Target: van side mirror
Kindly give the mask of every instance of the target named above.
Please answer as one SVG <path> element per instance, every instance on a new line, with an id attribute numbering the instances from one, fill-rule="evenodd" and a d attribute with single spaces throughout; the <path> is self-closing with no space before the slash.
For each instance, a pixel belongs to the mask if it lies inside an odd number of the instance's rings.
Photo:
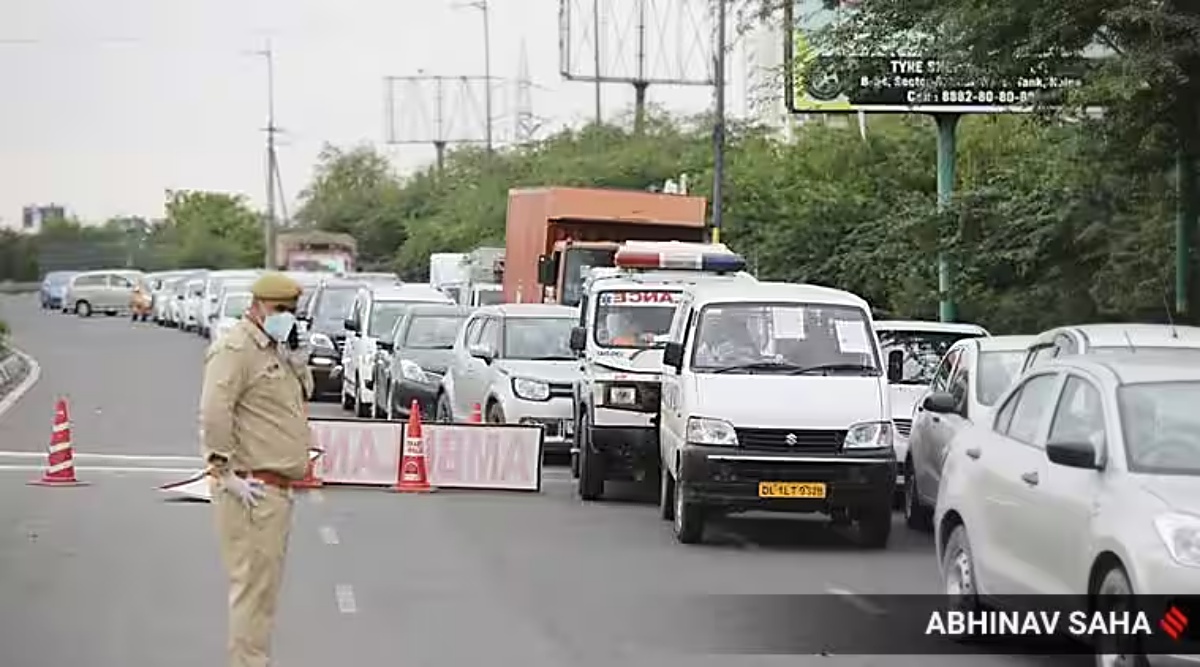
<path id="1" fill-rule="evenodd" d="M 474 345 L 470 347 L 469 352 L 470 356 L 481 360 L 486 364 L 490 365 L 493 362 L 495 355 L 492 349 L 482 345 Z"/>
<path id="2" fill-rule="evenodd" d="M 1096 450 L 1090 442 L 1054 442 L 1047 442 L 1046 449 L 1047 457 L 1053 463 L 1067 467 L 1083 469 L 1100 469 L 1097 459 Z"/>
<path id="3" fill-rule="evenodd" d="M 956 412 L 958 407 L 954 397 L 945 392 L 934 392 L 925 397 L 921 406 L 927 411 L 940 414 L 948 414 Z"/>
<path id="4" fill-rule="evenodd" d="M 542 286 L 554 286 L 557 282 L 558 266 L 557 255 L 541 255 L 538 260 L 538 283 Z"/>
<path id="5" fill-rule="evenodd" d="M 664 347 L 663 358 L 664 365 L 673 368 L 677 373 L 681 370 L 683 363 L 683 345 L 677 342 L 667 342 Z"/>
<path id="6" fill-rule="evenodd" d="M 569 346 L 571 350 L 577 353 L 581 353 L 585 349 L 586 343 L 586 328 L 576 326 L 571 329 L 569 341 Z"/>
<path id="7" fill-rule="evenodd" d="M 343 325 L 346 330 L 350 332 L 358 332 L 358 324 L 355 320 L 351 318 L 344 319 Z"/>
<path id="8" fill-rule="evenodd" d="M 903 368 L 904 354 L 902 350 L 893 350 L 889 352 L 887 360 L 887 378 L 890 383 L 899 383 L 903 378 Z"/>

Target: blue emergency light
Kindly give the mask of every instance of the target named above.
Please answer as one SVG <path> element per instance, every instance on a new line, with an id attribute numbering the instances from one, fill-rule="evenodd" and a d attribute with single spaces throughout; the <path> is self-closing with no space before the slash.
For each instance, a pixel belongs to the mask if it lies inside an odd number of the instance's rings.
<path id="1" fill-rule="evenodd" d="M 746 261 L 739 255 L 728 252 L 698 252 L 678 251 L 658 252 L 644 249 L 622 248 L 615 254 L 614 263 L 616 267 L 628 269 L 688 270 L 718 273 L 731 273 L 745 270 Z"/>

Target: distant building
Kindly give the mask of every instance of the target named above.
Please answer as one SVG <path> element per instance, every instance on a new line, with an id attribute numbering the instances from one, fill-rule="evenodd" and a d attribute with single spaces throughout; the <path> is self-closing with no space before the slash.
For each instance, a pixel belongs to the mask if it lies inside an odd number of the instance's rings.
<path id="1" fill-rule="evenodd" d="M 23 207 L 22 221 L 20 229 L 23 233 L 35 234 L 40 233 L 46 220 L 55 219 L 61 219 L 66 217 L 65 207 L 53 204 L 47 205 L 32 205 Z"/>

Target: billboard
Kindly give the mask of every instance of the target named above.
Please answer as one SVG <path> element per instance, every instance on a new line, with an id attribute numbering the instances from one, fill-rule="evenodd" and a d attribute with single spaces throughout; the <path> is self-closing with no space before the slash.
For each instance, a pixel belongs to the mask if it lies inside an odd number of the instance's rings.
<path id="1" fill-rule="evenodd" d="M 785 6 L 785 100 L 792 113 L 851 113 L 855 112 L 910 113 L 1017 113 L 1033 111 L 1036 106 L 1061 103 L 1068 91 L 1081 87 L 1091 60 L 1105 55 L 1100 49 L 1092 49 L 1075 65 L 1050 68 L 1044 62 L 1030 62 L 1027 74 L 1007 80 L 964 82 L 948 75 L 948 65 L 936 59 L 915 54 L 857 58 L 850 68 L 845 59 L 823 51 L 815 42 L 821 31 L 850 18 L 852 10 L 850 2 L 830 3 L 826 0 L 798 0 Z"/>

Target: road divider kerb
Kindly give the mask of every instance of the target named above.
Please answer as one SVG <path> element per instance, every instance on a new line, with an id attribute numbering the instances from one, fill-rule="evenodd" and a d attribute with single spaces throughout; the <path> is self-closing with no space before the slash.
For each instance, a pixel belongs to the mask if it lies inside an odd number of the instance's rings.
<path id="1" fill-rule="evenodd" d="M 28 368 L 25 378 L 0 399 L 0 416 L 2 416 L 13 407 L 39 380 L 41 372 L 40 366 L 33 357 L 10 345 L 9 348 L 12 353 L 21 357 L 25 362 Z"/>

